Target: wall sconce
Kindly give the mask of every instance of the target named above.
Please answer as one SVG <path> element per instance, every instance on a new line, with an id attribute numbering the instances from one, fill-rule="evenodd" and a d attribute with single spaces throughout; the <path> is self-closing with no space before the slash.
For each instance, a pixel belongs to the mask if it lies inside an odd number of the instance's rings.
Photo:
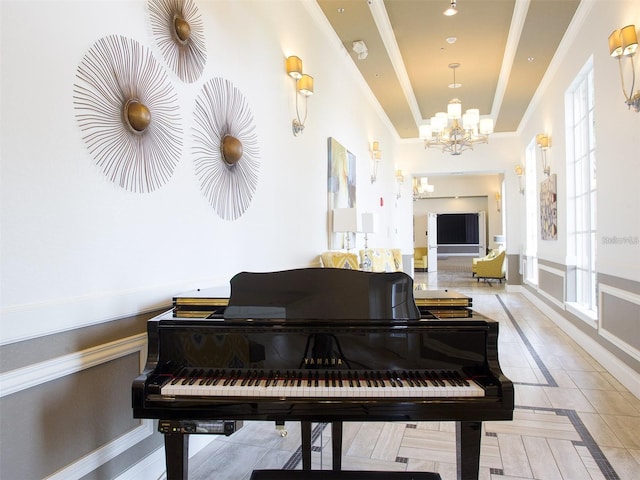
<path id="1" fill-rule="evenodd" d="M 434 191 L 434 185 L 428 183 L 428 177 L 414 177 L 413 182 L 413 197 L 414 201 L 420 199 L 425 198 L 432 195 Z"/>
<path id="2" fill-rule="evenodd" d="M 401 185 L 402 185 L 404 181 L 404 177 L 403 173 L 401 169 L 397 169 L 396 172 L 397 191 L 396 198 L 399 199 L 401 198 Z"/>
<path id="3" fill-rule="evenodd" d="M 550 146 L 550 137 L 544 134 L 538 134 L 536 137 L 536 142 L 538 146 L 541 150 L 543 167 L 544 175 L 549 176 L 550 174 L 550 166 L 548 162 L 547 155 L 547 151 Z"/>
<path id="4" fill-rule="evenodd" d="M 525 188 L 523 184 L 524 169 L 522 165 L 519 164 L 515 166 L 515 172 L 518 177 L 519 181 L 519 190 L 520 194 L 524 195 L 525 191 Z"/>
<path id="5" fill-rule="evenodd" d="M 313 77 L 302 73 L 302 60 L 296 56 L 289 56 L 286 60 L 286 68 L 287 74 L 293 78 L 295 82 L 296 114 L 296 118 L 293 119 L 292 128 L 294 136 L 297 136 L 303 132 L 307 116 L 307 97 L 313 95 L 314 91 L 314 84 Z M 305 107 L 304 117 L 301 121 L 298 106 L 298 94 L 300 94 L 304 97 Z"/>
<path id="6" fill-rule="evenodd" d="M 362 230 L 361 227 L 361 219 L 358 214 L 356 208 L 337 208 L 333 210 L 333 232 L 346 234 L 344 243 L 347 251 L 350 251 L 350 239 L 351 235 Z"/>
<path id="7" fill-rule="evenodd" d="M 378 164 L 381 159 L 381 151 L 379 147 L 379 142 L 375 140 L 372 144 L 372 148 L 371 152 L 373 163 L 373 172 L 371 176 L 371 184 L 375 183 L 377 179 L 377 172 Z"/>
<path id="8" fill-rule="evenodd" d="M 377 215 L 369 212 L 362 213 L 362 230 L 364 233 L 364 248 L 367 249 L 368 247 L 368 233 L 376 233 L 378 226 L 378 222 Z"/>
<path id="9" fill-rule="evenodd" d="M 635 25 L 628 25 L 620 29 L 613 31 L 609 37 L 609 48 L 611 57 L 618 59 L 621 82 L 623 93 L 625 98 L 625 102 L 629 108 L 633 107 L 636 112 L 640 112 L 640 90 L 633 94 L 633 90 L 635 85 L 635 68 L 633 58 L 638 46 L 636 30 Z M 632 72 L 632 79 L 631 86 L 628 95 L 625 86 L 622 61 L 623 56 L 629 58 Z"/>
<path id="10" fill-rule="evenodd" d="M 495 196 L 497 212 L 501 212 L 501 194 L 498 190 L 495 194 Z"/>

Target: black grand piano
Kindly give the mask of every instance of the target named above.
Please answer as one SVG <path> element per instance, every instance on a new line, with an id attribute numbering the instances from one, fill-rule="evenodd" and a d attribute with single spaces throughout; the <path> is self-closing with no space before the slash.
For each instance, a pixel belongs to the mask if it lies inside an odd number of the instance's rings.
<path id="1" fill-rule="evenodd" d="M 148 361 L 142 373 L 132 384 L 133 417 L 159 419 L 165 442 L 168 480 L 188 478 L 188 433 L 198 433 L 183 426 L 216 420 L 232 430 L 235 420 L 301 421 L 304 469 L 310 469 L 311 422 L 331 422 L 333 430 L 334 470 L 340 470 L 341 428 L 343 421 L 456 421 L 458 479 L 474 479 L 478 477 L 482 420 L 512 420 L 514 401 L 512 383 L 502 374 L 498 360 L 498 323 L 460 306 L 459 299 L 448 294 L 437 300 L 422 293 L 417 306 L 411 277 L 403 273 L 375 273 L 349 270 L 312 268 L 266 273 L 240 273 L 232 279 L 229 299 L 195 295 L 174 303 L 174 309 L 148 321 Z M 451 313 L 458 309 L 462 312 L 456 319 Z M 442 308 L 444 319 L 436 313 Z"/>

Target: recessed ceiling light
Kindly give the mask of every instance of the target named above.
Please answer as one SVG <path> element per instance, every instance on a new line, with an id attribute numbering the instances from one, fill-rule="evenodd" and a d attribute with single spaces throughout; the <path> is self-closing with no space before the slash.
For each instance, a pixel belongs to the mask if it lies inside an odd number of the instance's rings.
<path id="1" fill-rule="evenodd" d="M 457 37 L 451 36 L 453 37 L 448 37 L 446 38 L 446 42 L 449 44 L 453 44 L 457 41 Z"/>
<path id="2" fill-rule="evenodd" d="M 337 11 L 339 13 L 344 13 L 345 11 L 345 9 L 341 7 L 342 8 L 338 8 Z"/>
<path id="3" fill-rule="evenodd" d="M 452 16 L 457 14 L 458 13 L 456 7 L 456 0 L 451 0 L 449 8 L 443 12 L 443 15 L 448 16 Z"/>
<path id="4" fill-rule="evenodd" d="M 536 59 L 535 58 L 531 56 L 527 58 L 528 62 L 532 62 Z"/>

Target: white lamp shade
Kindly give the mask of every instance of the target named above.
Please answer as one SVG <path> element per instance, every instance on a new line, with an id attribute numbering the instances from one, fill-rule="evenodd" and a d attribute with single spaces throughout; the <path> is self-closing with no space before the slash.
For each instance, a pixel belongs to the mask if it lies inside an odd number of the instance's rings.
<path id="1" fill-rule="evenodd" d="M 420 139 L 431 139 L 433 135 L 432 131 L 432 127 L 429 125 L 420 125 L 419 130 L 419 135 Z"/>
<path id="2" fill-rule="evenodd" d="M 493 133 L 494 127 L 493 119 L 489 118 L 485 118 L 487 119 L 481 119 L 480 122 L 480 133 L 484 134 L 485 135 Z"/>
<path id="3" fill-rule="evenodd" d="M 505 236 L 503 235 L 494 235 L 493 239 L 495 244 L 504 244 L 505 242 Z"/>
<path id="4" fill-rule="evenodd" d="M 438 133 L 442 131 L 444 127 L 441 123 L 440 119 L 438 117 L 434 116 L 430 118 L 430 127 L 433 133 Z"/>
<path id="5" fill-rule="evenodd" d="M 448 118 L 455 119 L 460 119 L 461 117 L 462 111 L 462 107 L 460 102 L 458 99 L 454 99 L 449 102 L 447 109 L 447 112 Z"/>
<path id="6" fill-rule="evenodd" d="M 333 232 L 357 232 L 361 231 L 361 220 L 356 208 L 338 208 L 333 210 Z"/>
<path id="7" fill-rule="evenodd" d="M 378 219 L 376 214 L 370 212 L 366 212 L 362 214 L 362 232 L 367 233 L 376 233 L 378 226 Z"/>
<path id="8" fill-rule="evenodd" d="M 463 129 L 468 130 L 472 130 L 476 128 L 477 123 L 474 118 L 474 117 L 468 114 L 469 113 L 464 113 L 462 117 L 462 123 Z"/>
<path id="9" fill-rule="evenodd" d="M 479 109 L 473 108 L 471 109 L 467 109 L 465 113 L 470 117 L 468 118 L 476 124 L 478 123 L 480 118 Z"/>

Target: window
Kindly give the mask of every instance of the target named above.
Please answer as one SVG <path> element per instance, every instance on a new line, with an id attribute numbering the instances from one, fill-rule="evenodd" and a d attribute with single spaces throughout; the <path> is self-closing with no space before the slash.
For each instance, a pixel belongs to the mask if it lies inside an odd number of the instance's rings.
<path id="1" fill-rule="evenodd" d="M 525 198 L 526 220 L 525 257 L 525 281 L 533 285 L 538 285 L 537 241 L 539 228 L 538 209 L 538 193 L 537 189 L 535 139 L 533 139 L 528 146 L 525 153 Z"/>
<path id="2" fill-rule="evenodd" d="M 594 106 L 593 65 L 590 59 L 567 91 L 566 98 L 567 158 L 567 174 L 568 240 L 567 251 L 574 260 L 575 266 L 573 277 L 575 291 L 568 291 L 568 299 L 587 319 L 594 320 L 597 314 L 596 237 L 596 150 L 594 130 Z"/>

